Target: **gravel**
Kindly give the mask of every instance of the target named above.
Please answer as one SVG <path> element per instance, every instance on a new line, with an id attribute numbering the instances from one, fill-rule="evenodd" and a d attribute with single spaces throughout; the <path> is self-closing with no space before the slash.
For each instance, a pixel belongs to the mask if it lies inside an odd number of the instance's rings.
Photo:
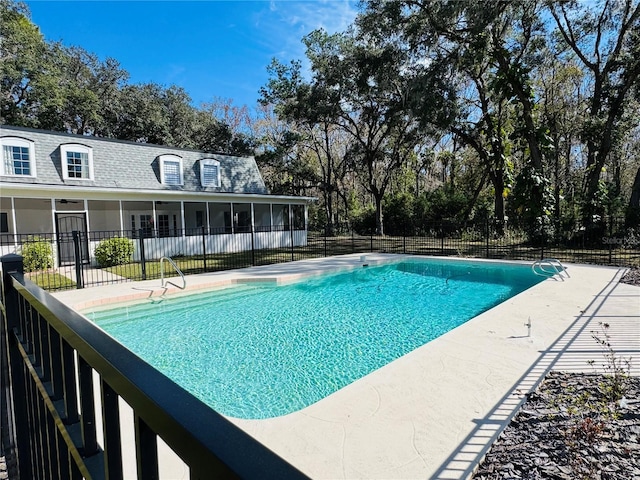
<path id="1" fill-rule="evenodd" d="M 640 378 L 623 375 L 612 376 L 559 372 L 550 372 L 535 392 L 529 394 L 525 402 L 511 422 L 494 443 L 472 477 L 473 480 L 640 480 Z M 640 286 L 640 268 L 634 267 L 626 273 L 620 282 Z M 622 395 L 615 395 L 616 388 Z"/>
<path id="2" fill-rule="evenodd" d="M 640 286 L 640 267 L 634 267 L 629 269 L 627 273 L 623 276 L 620 282 L 637 286 Z"/>

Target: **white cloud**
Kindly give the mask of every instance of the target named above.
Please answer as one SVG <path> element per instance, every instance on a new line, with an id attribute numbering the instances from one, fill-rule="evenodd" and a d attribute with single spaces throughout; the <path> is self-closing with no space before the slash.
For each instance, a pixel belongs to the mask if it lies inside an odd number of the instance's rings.
<path id="1" fill-rule="evenodd" d="M 281 60 L 304 59 L 304 46 L 300 40 L 313 30 L 321 28 L 330 33 L 344 31 L 350 26 L 358 13 L 356 0 L 284 0 L 278 1 L 272 0 L 269 4 L 269 9 L 258 13 L 255 18 L 255 24 L 263 33 L 262 42 L 266 48 L 272 52 L 270 56 L 278 56 Z"/>

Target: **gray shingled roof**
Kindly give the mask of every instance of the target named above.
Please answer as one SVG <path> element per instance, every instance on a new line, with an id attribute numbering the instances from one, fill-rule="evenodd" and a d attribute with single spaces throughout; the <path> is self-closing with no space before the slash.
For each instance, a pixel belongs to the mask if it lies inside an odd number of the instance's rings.
<path id="1" fill-rule="evenodd" d="M 264 194 L 268 193 L 254 158 L 217 154 L 211 154 L 200 151 L 69 134 L 2 125 L 0 129 L 0 137 L 15 136 L 35 142 L 35 150 L 37 178 L 1 177 L 5 182 L 34 184 L 113 188 L 122 189 L 223 193 L 241 193 Z M 94 181 L 68 179 L 64 179 L 60 155 L 60 144 L 76 143 L 91 147 L 93 152 Z M 172 154 L 182 157 L 184 182 L 183 186 L 168 186 L 161 183 L 158 157 L 164 154 Z M 204 187 L 200 186 L 199 160 L 205 158 L 214 159 L 220 162 L 221 187 Z"/>

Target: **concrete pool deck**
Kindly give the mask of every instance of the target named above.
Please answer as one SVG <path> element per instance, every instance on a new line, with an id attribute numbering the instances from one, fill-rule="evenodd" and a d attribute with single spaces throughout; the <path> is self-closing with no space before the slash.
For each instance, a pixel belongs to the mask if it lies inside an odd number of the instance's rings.
<path id="1" fill-rule="evenodd" d="M 569 264 L 570 277 L 564 281 L 548 279 L 473 319 L 448 333 L 364 377 L 305 409 L 277 418 L 262 420 L 229 419 L 312 478 L 466 479 L 494 440 L 516 411 L 526 393 L 534 388 L 550 369 L 590 373 L 604 364 L 601 348 L 591 336 L 591 331 L 600 331 L 599 322 L 608 323 L 611 345 L 621 356 L 633 358 L 632 375 L 640 375 L 640 288 L 618 283 L 625 269 Z M 198 289 L 219 287 L 237 282 L 263 280 L 287 282 L 309 275 L 349 268 L 362 268 L 362 255 L 348 255 L 186 277 L 189 294 Z M 115 301 L 129 301 L 175 292 L 175 288 L 161 289 L 159 280 L 127 283 L 56 293 L 57 298 L 80 311 L 99 307 Z M 396 260 L 400 255 L 368 254 L 363 262 L 371 265 Z M 162 478 L 180 478 L 180 467 L 169 468 Z M 456 262 L 476 259 L 447 259 Z M 527 324 L 532 324 L 529 337 Z"/>

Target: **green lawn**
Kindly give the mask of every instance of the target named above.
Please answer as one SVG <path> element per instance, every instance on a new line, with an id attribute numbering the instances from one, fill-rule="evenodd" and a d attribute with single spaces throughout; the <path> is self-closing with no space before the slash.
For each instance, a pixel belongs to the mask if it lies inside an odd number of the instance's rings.
<path id="1" fill-rule="evenodd" d="M 41 271 L 37 272 L 30 272 L 25 274 L 25 277 L 42 288 L 48 290 L 58 290 L 75 288 L 76 283 L 67 277 L 56 272 L 44 272 Z"/>

